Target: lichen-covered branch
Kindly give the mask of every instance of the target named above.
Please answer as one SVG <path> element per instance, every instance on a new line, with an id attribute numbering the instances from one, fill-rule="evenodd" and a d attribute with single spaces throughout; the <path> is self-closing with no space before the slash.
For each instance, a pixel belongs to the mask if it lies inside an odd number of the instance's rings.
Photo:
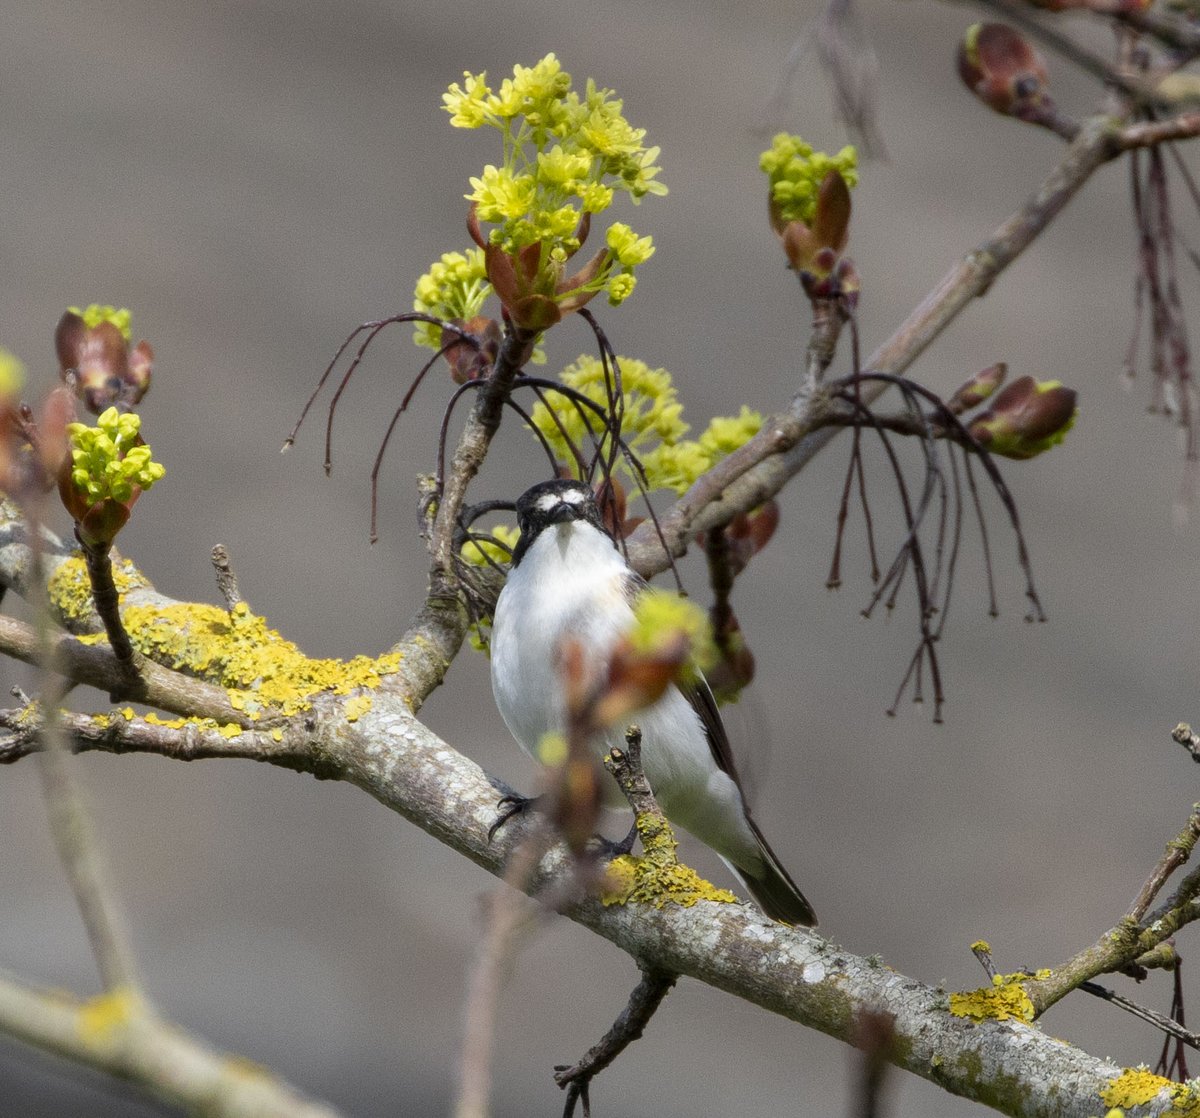
<path id="1" fill-rule="evenodd" d="M 870 1010 L 892 1013 L 896 1023 L 895 1063 L 956 1093 L 1012 1115 L 1081 1118 L 1101 1112 L 1100 1094 L 1120 1070 L 1020 1022 L 987 1020 L 977 1023 L 949 1014 L 946 993 L 841 949 L 813 933 L 771 922 L 747 905 L 700 902 L 689 907 L 632 903 L 607 905 L 595 898 L 570 905 L 566 915 L 610 940 L 644 964 L 698 979 L 774 1012 L 849 1042 L 859 1013 Z M 510 855 L 528 836 L 533 822 L 516 817 L 489 842 L 498 797 L 509 789 L 445 743 L 413 716 L 399 696 L 380 691 L 371 709 L 351 723 L 344 716 L 345 697 L 320 696 L 304 719 L 309 729 L 285 755 L 257 754 L 257 759 L 347 780 L 495 875 L 502 875 Z M 169 756 L 189 755 L 144 730 L 137 719 L 114 721 L 103 744 L 96 735 L 75 738 L 75 748 L 162 752 Z M 545 856 L 525 887 L 537 893 L 572 871 L 573 861 L 558 847 Z M 210 738 L 209 754 L 197 746 L 190 756 L 223 755 Z"/>
<path id="2" fill-rule="evenodd" d="M 168 1103 L 216 1118 L 338 1118 L 336 1110 L 305 1098 L 268 1070 L 245 1059 L 217 1051 L 173 1024 L 163 1021 L 133 993 L 120 990 L 83 1002 L 57 991 L 36 990 L 0 972 L 0 1031 L 32 1045 L 136 1084 Z"/>
<path id="3" fill-rule="evenodd" d="M 50 641 L 52 656 L 56 669 L 76 682 L 86 684 L 110 693 L 120 693 L 131 699 L 186 716 L 212 719 L 218 723 L 241 725 L 249 724 L 245 714 L 232 706 L 228 693 L 224 689 L 150 662 L 145 662 L 139 683 L 131 685 L 121 665 L 107 646 L 82 644 L 73 637 L 64 635 Z M 42 652 L 36 633 L 31 627 L 10 617 L 0 615 L 0 653 L 31 664 L 38 664 Z"/>
<path id="4" fill-rule="evenodd" d="M 1198 804 L 1183 831 L 1168 843 L 1162 857 L 1144 884 L 1127 915 L 1094 943 L 1060 966 L 1023 984 L 1025 991 L 1039 1015 L 1067 994 L 1097 975 L 1119 971 L 1130 966 L 1151 966 L 1163 962 L 1153 953 L 1167 951 L 1169 963 L 1176 957 L 1167 942 L 1178 930 L 1200 918 L 1200 870 L 1194 870 L 1183 879 L 1169 898 L 1153 912 L 1147 911 L 1171 874 L 1188 860 L 1200 835 L 1200 808 Z"/>

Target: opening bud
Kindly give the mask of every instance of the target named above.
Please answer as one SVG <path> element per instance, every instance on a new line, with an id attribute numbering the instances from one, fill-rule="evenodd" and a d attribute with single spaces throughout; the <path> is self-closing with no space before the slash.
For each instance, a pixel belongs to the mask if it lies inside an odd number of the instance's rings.
<path id="1" fill-rule="evenodd" d="M 1045 64 L 1041 56 L 1026 39 L 1011 27 L 998 23 L 976 23 L 969 28 L 959 46 L 957 61 L 959 75 L 969 90 L 988 106 L 999 113 L 1027 120 L 1040 118 L 1044 106 L 1050 100 L 1046 92 L 1048 79 Z"/>

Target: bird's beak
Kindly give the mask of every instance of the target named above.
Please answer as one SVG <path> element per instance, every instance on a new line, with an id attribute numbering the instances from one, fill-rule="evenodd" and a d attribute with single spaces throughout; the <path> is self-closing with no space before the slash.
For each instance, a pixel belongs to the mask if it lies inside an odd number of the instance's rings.
<path id="1" fill-rule="evenodd" d="M 570 523 L 578 518 L 578 505 L 563 501 L 558 503 L 549 513 L 549 523 L 556 524 Z"/>

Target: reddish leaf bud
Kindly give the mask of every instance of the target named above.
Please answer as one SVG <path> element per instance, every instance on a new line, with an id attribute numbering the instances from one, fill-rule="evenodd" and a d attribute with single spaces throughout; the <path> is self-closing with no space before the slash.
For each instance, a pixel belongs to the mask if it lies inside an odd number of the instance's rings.
<path id="1" fill-rule="evenodd" d="M 132 405 L 139 403 L 150 387 L 154 354 L 151 345 L 143 339 L 130 351 L 126 378 L 127 390 L 125 402 Z"/>
<path id="2" fill-rule="evenodd" d="M 992 453 L 1016 459 L 1032 458 L 1062 441 L 1075 420 L 1077 393 L 1058 382 L 1038 382 L 1026 375 L 1011 383 L 997 395 L 991 406 L 973 420 L 969 426 L 970 434 Z"/>
<path id="3" fill-rule="evenodd" d="M 110 321 L 101 321 L 89 328 L 79 314 L 67 310 L 59 321 L 55 333 L 55 346 L 60 365 L 60 376 L 89 411 L 98 415 L 113 404 L 129 408 L 140 401 L 150 386 L 154 352 L 148 342 L 142 340 L 132 351 L 119 327 Z"/>
<path id="4" fill-rule="evenodd" d="M 958 388 L 946 404 L 947 409 L 954 415 L 960 415 L 979 405 L 989 398 L 1004 381 L 1007 373 L 1006 363 L 1000 362 L 980 371 Z"/>
<path id="5" fill-rule="evenodd" d="M 502 336 L 500 324 L 487 316 L 479 315 L 467 320 L 456 319 L 453 324 L 476 339 L 476 344 L 472 344 L 460 338 L 456 332 L 443 329 L 441 337 L 443 345 L 449 345 L 443 354 L 450 366 L 451 378 L 455 383 L 463 384 L 487 375 L 495 361 L 498 354 Z"/>
<path id="6" fill-rule="evenodd" d="M 1049 99 L 1046 94 L 1047 71 L 1040 54 L 1016 31 L 1007 25 L 996 23 L 978 23 L 969 28 L 959 46 L 957 62 L 959 74 L 967 88 L 992 109 L 1000 113 L 1024 119 L 1036 114 L 1038 106 Z"/>

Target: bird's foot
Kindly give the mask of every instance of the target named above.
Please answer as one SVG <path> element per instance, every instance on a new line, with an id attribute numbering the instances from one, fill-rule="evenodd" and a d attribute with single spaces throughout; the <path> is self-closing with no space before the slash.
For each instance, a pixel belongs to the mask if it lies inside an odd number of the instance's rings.
<path id="1" fill-rule="evenodd" d="M 542 798 L 541 796 L 531 797 L 525 797 L 515 794 L 507 794 L 498 801 L 499 815 L 488 831 L 488 842 L 491 843 L 496 832 L 513 818 L 533 809 Z"/>
<path id="2" fill-rule="evenodd" d="M 611 860 L 631 853 L 638 834 L 636 819 L 628 834 L 622 839 L 618 841 L 610 840 L 600 835 L 595 835 L 591 841 L 594 846 L 594 850 L 597 856 L 606 860 Z"/>

